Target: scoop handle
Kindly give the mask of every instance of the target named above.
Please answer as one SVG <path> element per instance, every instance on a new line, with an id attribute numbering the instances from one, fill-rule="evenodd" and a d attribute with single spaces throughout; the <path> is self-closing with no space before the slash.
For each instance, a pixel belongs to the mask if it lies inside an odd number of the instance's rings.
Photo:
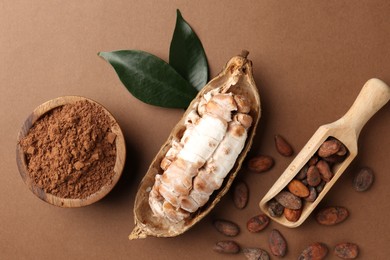
<path id="1" fill-rule="evenodd" d="M 385 83 L 379 79 L 373 78 L 367 81 L 360 92 L 358 96 L 351 107 L 345 115 L 341 119 L 342 123 L 348 125 L 353 128 L 356 132 L 357 137 L 360 133 L 360 132 L 363 127 L 371 117 L 389 101 L 390 97 L 390 87 Z"/>

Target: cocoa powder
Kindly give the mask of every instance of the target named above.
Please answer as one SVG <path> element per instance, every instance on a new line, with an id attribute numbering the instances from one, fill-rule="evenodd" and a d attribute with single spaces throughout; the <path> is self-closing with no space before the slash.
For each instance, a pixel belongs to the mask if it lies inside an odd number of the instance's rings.
<path id="1" fill-rule="evenodd" d="M 113 170 L 116 159 L 115 134 L 111 132 L 111 127 L 114 123 L 98 104 L 87 101 L 79 101 L 72 104 L 63 105 L 52 110 L 36 121 L 25 137 L 19 142 L 24 151 L 30 179 L 40 188 L 46 192 L 61 198 L 82 199 L 96 192 L 103 186 L 112 182 Z"/>

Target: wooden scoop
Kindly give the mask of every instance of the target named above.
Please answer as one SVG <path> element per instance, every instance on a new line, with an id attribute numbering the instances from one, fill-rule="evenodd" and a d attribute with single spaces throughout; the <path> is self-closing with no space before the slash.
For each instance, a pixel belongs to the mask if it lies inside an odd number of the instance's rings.
<path id="1" fill-rule="evenodd" d="M 279 178 L 260 202 L 260 209 L 272 219 L 281 224 L 288 227 L 297 227 L 306 219 L 319 203 L 356 156 L 358 151 L 357 145 L 357 141 L 362 128 L 371 117 L 381 108 L 387 103 L 390 98 L 390 87 L 380 80 L 374 78 L 367 81 L 349 111 L 340 119 L 332 123 L 321 126 L 319 128 Z M 303 201 L 303 206 L 301 217 L 295 222 L 289 222 L 283 215 L 280 217 L 272 217 L 269 213 L 267 203 L 286 187 L 289 183 L 297 174 L 300 170 L 316 152 L 322 143 L 330 137 L 334 137 L 343 143 L 348 150 L 348 154 L 344 161 L 336 165 L 333 169 L 334 176 L 325 186 L 323 190 L 318 195 L 314 202 L 309 202 Z"/>

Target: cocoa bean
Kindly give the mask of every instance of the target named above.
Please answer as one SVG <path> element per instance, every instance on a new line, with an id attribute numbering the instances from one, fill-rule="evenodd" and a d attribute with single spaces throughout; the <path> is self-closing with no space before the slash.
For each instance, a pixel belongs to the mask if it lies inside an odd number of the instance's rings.
<path id="1" fill-rule="evenodd" d="M 291 146 L 283 137 L 279 135 L 275 135 L 274 139 L 275 143 L 276 149 L 282 156 L 288 157 L 292 155 L 293 154 L 293 150 Z"/>
<path id="2" fill-rule="evenodd" d="M 305 179 L 307 174 L 307 172 L 309 165 L 307 164 L 305 164 L 302 168 L 297 174 L 295 177 L 296 179 L 301 180 Z"/>
<path id="3" fill-rule="evenodd" d="M 307 197 L 309 194 L 309 190 L 301 181 L 293 179 L 290 183 L 289 183 L 287 187 L 290 192 L 295 195 L 302 198 L 305 197 Z"/>
<path id="4" fill-rule="evenodd" d="M 291 222 L 295 222 L 298 221 L 300 217 L 302 212 L 302 208 L 297 210 L 296 210 L 285 208 L 283 213 L 286 219 Z"/>
<path id="5" fill-rule="evenodd" d="M 332 155 L 328 157 L 323 157 L 322 159 L 333 165 L 333 164 L 340 163 L 344 161 L 346 157 L 344 154 L 344 156 L 340 156 L 336 154 Z"/>
<path id="6" fill-rule="evenodd" d="M 324 181 L 329 182 L 333 176 L 333 174 L 328 163 L 324 160 L 319 160 L 316 166 L 319 172 L 321 177 Z"/>
<path id="7" fill-rule="evenodd" d="M 319 224 L 326 225 L 334 225 L 339 223 L 345 220 L 349 215 L 349 213 L 347 209 L 343 207 L 337 206 L 333 206 L 335 207 L 327 207 L 320 210 L 319 211 L 316 215 L 316 220 Z"/>
<path id="8" fill-rule="evenodd" d="M 317 167 L 313 165 L 308 168 L 307 177 L 308 186 L 309 185 L 314 187 L 321 183 L 321 177 Z"/>
<path id="9" fill-rule="evenodd" d="M 339 257 L 343 259 L 354 259 L 358 257 L 359 251 L 358 245 L 354 244 L 355 243 L 344 242 L 336 245 L 334 249 L 334 254 Z"/>
<path id="10" fill-rule="evenodd" d="M 332 138 L 329 139 L 322 143 L 318 150 L 318 155 L 321 157 L 328 157 L 330 156 L 338 153 L 342 144 L 341 143 L 341 142 L 336 139 Z"/>
<path id="11" fill-rule="evenodd" d="M 298 258 L 298 260 L 319 260 L 324 259 L 328 252 L 328 248 L 327 247 L 324 243 L 316 242 L 309 245 L 309 246 L 304 249 Z"/>
<path id="12" fill-rule="evenodd" d="M 307 164 L 308 164 L 308 166 L 316 165 L 317 161 L 318 163 L 319 157 L 317 155 L 313 155 L 310 160 L 309 160 Z"/>
<path id="13" fill-rule="evenodd" d="M 267 251 L 264 250 L 259 248 L 243 248 L 242 251 L 245 256 L 248 260 L 268 260 L 270 259 L 268 254 Z"/>
<path id="14" fill-rule="evenodd" d="M 293 209 L 300 209 L 302 206 L 302 202 L 300 198 L 291 193 L 287 191 L 281 191 L 280 193 L 275 196 L 276 201 L 282 205 L 283 207 Z"/>
<path id="15" fill-rule="evenodd" d="M 324 188 L 326 184 L 327 183 L 323 180 L 322 180 L 319 185 L 318 184 L 315 188 L 317 192 L 317 194 L 321 193 Z"/>
<path id="16" fill-rule="evenodd" d="M 274 229 L 270 232 L 268 243 L 269 241 L 269 246 L 271 253 L 275 256 L 281 257 L 285 256 L 285 255 L 287 251 L 287 242 L 279 231 L 275 229 Z"/>
<path id="17" fill-rule="evenodd" d="M 252 171 L 259 173 L 264 172 L 269 170 L 273 167 L 274 163 L 274 159 L 270 156 L 266 155 L 260 155 L 253 158 L 248 161 L 248 168 L 251 172 Z"/>
<path id="18" fill-rule="evenodd" d="M 217 219 L 218 220 L 214 220 L 213 223 L 214 227 L 221 233 L 226 236 L 233 237 L 238 235 L 240 231 L 240 229 L 238 225 L 233 222 L 227 220 Z"/>
<path id="19" fill-rule="evenodd" d="M 249 219 L 247 223 L 247 227 L 248 231 L 254 233 L 259 232 L 267 227 L 270 221 L 269 217 L 268 216 L 264 214 L 259 214 L 261 215 L 257 215 Z"/>
<path id="20" fill-rule="evenodd" d="M 309 192 L 310 190 L 309 196 L 304 199 L 308 202 L 314 202 L 317 197 L 317 191 L 315 187 L 313 187 L 309 186 Z"/>
<path id="21" fill-rule="evenodd" d="M 219 253 L 232 254 L 236 254 L 240 252 L 240 247 L 235 241 L 227 240 L 225 241 L 220 241 L 215 244 L 213 248 L 213 250 Z"/>
<path id="22" fill-rule="evenodd" d="M 249 196 L 249 189 L 246 183 L 242 181 L 238 181 L 234 187 L 233 192 L 233 202 L 235 206 L 239 209 L 241 209 L 245 208 L 248 202 Z"/>
<path id="23" fill-rule="evenodd" d="M 284 207 L 274 199 L 273 199 L 268 202 L 268 210 L 269 214 L 273 217 L 280 217 L 283 213 Z"/>
<path id="24" fill-rule="evenodd" d="M 353 187 L 355 190 L 360 192 L 368 190 L 371 186 L 374 180 L 374 175 L 373 170 L 367 167 L 364 167 L 360 169 L 354 177 L 353 182 Z"/>

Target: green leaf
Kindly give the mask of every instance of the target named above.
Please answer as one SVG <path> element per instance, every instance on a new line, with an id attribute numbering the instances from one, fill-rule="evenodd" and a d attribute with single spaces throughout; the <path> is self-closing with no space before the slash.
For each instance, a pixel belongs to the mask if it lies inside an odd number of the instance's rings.
<path id="1" fill-rule="evenodd" d="M 138 50 L 120 50 L 111 52 L 99 52 L 98 55 L 102 57 L 112 65 L 124 86 L 137 98 L 142 101 L 149 104 L 163 107 L 174 108 L 187 108 L 189 104 L 196 95 L 197 91 L 167 63 L 159 58 L 149 53 Z"/>
<path id="2" fill-rule="evenodd" d="M 199 91 L 205 86 L 208 80 L 208 65 L 204 49 L 201 42 L 188 23 L 183 18 L 179 10 L 177 10 L 177 16 L 176 25 L 170 47 L 169 60 L 169 64 L 184 78 Z"/>

